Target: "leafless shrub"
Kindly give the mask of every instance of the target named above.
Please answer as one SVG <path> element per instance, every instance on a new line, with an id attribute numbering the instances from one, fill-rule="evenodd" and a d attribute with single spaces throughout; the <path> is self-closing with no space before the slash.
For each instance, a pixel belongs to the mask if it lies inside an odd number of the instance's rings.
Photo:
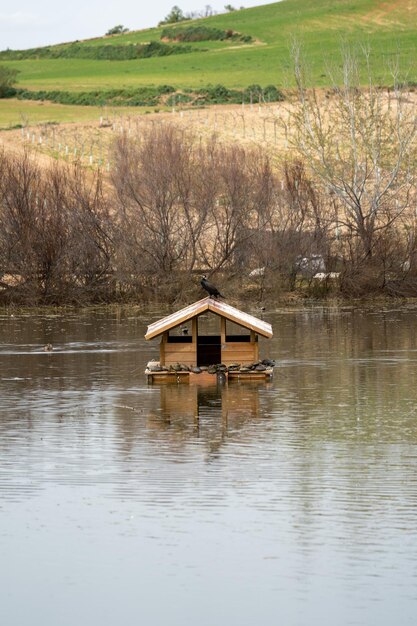
<path id="1" fill-rule="evenodd" d="M 392 90 L 383 90 L 374 85 L 369 70 L 367 84 L 363 87 L 359 78 L 360 58 L 351 50 L 344 50 L 342 56 L 342 70 L 340 78 L 334 77 L 332 96 L 326 101 L 315 88 L 307 88 L 305 64 L 302 60 L 299 47 L 294 47 L 294 64 L 297 89 L 297 98 L 290 116 L 291 136 L 295 151 L 308 167 L 319 193 L 324 197 L 330 197 L 335 228 L 342 232 L 347 242 L 345 262 L 350 264 L 349 274 L 357 278 L 361 273 L 368 289 L 371 275 L 377 270 L 373 283 L 387 285 L 385 280 L 380 281 L 379 273 L 390 254 L 388 248 L 383 254 L 382 245 L 390 242 L 388 235 L 401 230 L 401 221 L 410 208 L 416 187 L 417 116 L 400 79 L 398 67 L 392 68 L 391 79 L 394 86 Z M 362 50 L 362 60 L 365 67 L 369 67 L 370 50 Z"/>
<path id="2" fill-rule="evenodd" d="M 273 174 L 268 156 L 257 150 L 248 150 L 235 145 L 231 146 L 217 145 L 215 151 L 215 175 L 217 182 L 217 199 L 208 212 L 206 233 L 211 236 L 205 238 L 203 259 L 205 265 L 215 272 L 227 265 L 229 271 L 241 272 L 247 269 L 253 240 L 257 234 L 266 230 L 270 217 L 273 195 Z"/>
<path id="3" fill-rule="evenodd" d="M 68 198 L 69 225 L 71 238 L 70 243 L 70 263 L 69 272 L 73 279 L 78 298 L 92 300 L 105 300 L 117 298 L 114 270 L 114 217 L 111 213 L 111 207 L 108 195 L 104 193 L 101 173 L 97 172 L 87 177 L 82 169 L 77 164 L 70 172 L 67 180 Z"/>
<path id="4" fill-rule="evenodd" d="M 118 274 L 123 282 L 131 284 L 132 289 L 161 290 L 172 295 L 173 275 L 178 285 L 181 274 L 190 277 L 190 273 L 202 267 L 211 273 L 227 267 L 229 272 L 240 269 L 245 257 L 245 250 L 252 235 L 250 228 L 264 228 L 272 186 L 272 173 L 268 158 L 257 151 L 251 151 L 235 146 L 223 146 L 213 137 L 204 143 L 196 141 L 192 135 L 169 124 L 154 126 L 138 140 L 123 137 L 115 143 L 115 170 L 113 178 L 119 204 L 117 259 Z M 186 288 L 186 279 L 182 286 Z"/>
<path id="5" fill-rule="evenodd" d="M 330 221 L 326 218 L 327 207 L 308 176 L 305 168 L 301 161 L 286 161 L 279 172 L 274 177 L 274 186 L 269 205 L 268 218 L 264 228 L 257 233 L 252 243 L 259 265 L 265 270 L 260 276 L 259 281 L 262 294 L 267 283 L 278 282 L 283 290 L 294 290 L 297 283 L 297 276 L 302 276 L 311 280 L 316 271 L 320 271 L 322 262 L 331 271 L 332 261 L 330 243 Z M 321 259 L 318 267 L 317 259 Z"/>
<path id="6" fill-rule="evenodd" d="M 99 192 L 100 185 L 96 182 L 93 192 L 86 183 L 86 174 L 76 169 L 55 165 L 46 172 L 41 170 L 32 156 L 27 153 L 13 155 L 1 153 L 0 160 L 0 245 L 2 252 L 0 259 L 0 297 L 4 302 L 43 303 L 52 304 L 91 299 L 92 293 L 85 294 L 85 286 L 109 267 L 110 257 L 109 250 L 103 250 L 110 240 L 104 233 L 103 211 L 104 201 Z"/>
<path id="7" fill-rule="evenodd" d="M 49 189 L 33 159 L 26 153 L 21 156 L 6 156 L 3 152 L 1 159 L 0 199 L 1 203 L 0 224 L 1 243 L 4 253 L 2 274 L 11 277 L 11 281 L 15 286 L 15 291 L 25 299 L 36 301 L 50 292 L 62 261 L 61 253 L 63 241 L 66 235 L 65 217 L 54 210 L 53 201 L 53 188 Z M 61 228 L 56 228 L 58 220 Z"/>
<path id="8" fill-rule="evenodd" d="M 207 149 L 197 145 L 189 134 L 169 125 L 153 127 L 138 140 L 122 137 L 115 144 L 115 165 L 113 180 L 118 199 L 118 236 L 116 253 L 118 274 L 123 281 L 134 286 L 137 281 L 149 287 L 172 283 L 172 272 L 185 271 L 190 272 L 196 263 L 199 242 L 209 208 L 215 198 L 215 179 L 212 175 L 212 161 Z"/>

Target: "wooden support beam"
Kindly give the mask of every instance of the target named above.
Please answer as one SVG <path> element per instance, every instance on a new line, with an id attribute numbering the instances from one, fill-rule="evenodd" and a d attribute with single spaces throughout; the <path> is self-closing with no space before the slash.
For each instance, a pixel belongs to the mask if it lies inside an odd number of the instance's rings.
<path id="1" fill-rule="evenodd" d="M 251 330 L 250 335 L 250 341 L 253 347 L 254 362 L 258 361 L 259 359 L 259 346 L 257 334 L 256 335 L 255 331 Z"/>
<path id="2" fill-rule="evenodd" d="M 226 319 L 223 317 L 221 317 L 221 343 L 222 345 L 226 343 Z"/>
<path id="3" fill-rule="evenodd" d="M 160 347 L 160 363 L 163 367 L 165 364 L 165 347 L 167 343 L 168 337 L 168 331 L 167 331 L 162 334 L 161 338 Z"/>

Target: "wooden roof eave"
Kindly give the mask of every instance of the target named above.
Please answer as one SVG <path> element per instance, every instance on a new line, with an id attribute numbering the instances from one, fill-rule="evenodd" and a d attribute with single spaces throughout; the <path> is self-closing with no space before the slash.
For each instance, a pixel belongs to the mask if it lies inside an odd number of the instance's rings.
<path id="1" fill-rule="evenodd" d="M 267 338 L 271 338 L 273 336 L 272 327 L 269 323 L 259 319 L 251 315 L 241 311 L 223 302 L 211 299 L 210 298 L 209 310 L 243 327 Z"/>
<path id="2" fill-rule="evenodd" d="M 152 339 L 175 327 L 204 312 L 208 309 L 208 302 L 209 298 L 207 297 L 168 316 L 149 325 L 144 339 L 148 340 Z"/>
<path id="3" fill-rule="evenodd" d="M 253 316 L 238 310 L 226 303 L 215 300 L 209 297 L 207 297 L 149 325 L 145 337 L 146 340 L 150 340 L 191 319 L 209 310 L 216 314 L 257 333 L 267 338 L 271 338 L 273 334 L 271 325 L 265 321 L 257 319 Z"/>

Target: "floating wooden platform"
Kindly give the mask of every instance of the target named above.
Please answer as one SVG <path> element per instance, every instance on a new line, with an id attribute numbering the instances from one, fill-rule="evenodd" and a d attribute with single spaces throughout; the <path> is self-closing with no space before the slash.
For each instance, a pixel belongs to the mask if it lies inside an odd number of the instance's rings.
<path id="1" fill-rule="evenodd" d="M 153 371 L 148 367 L 159 365 L 154 360 L 148 364 L 145 373 L 149 383 L 188 383 L 206 385 L 213 385 L 217 383 L 219 376 L 226 382 L 258 380 L 265 380 L 270 381 L 273 376 L 273 368 L 268 368 L 263 371 L 258 371 L 254 370 L 246 372 L 235 371 L 231 371 L 211 373 L 204 371 L 200 373 L 196 373 L 188 371 Z"/>

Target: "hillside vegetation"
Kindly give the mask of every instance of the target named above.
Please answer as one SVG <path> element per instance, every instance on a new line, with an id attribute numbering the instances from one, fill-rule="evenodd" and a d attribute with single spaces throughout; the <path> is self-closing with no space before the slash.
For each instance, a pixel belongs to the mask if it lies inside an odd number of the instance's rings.
<path id="1" fill-rule="evenodd" d="M 58 107 L 63 98 L 85 98 L 85 105 L 105 101 L 96 124 L 62 126 L 49 123 L 36 127 L 22 115 L 20 127 L 1 135 L 6 147 L 0 151 L 0 304 L 59 304 L 161 299 L 167 302 L 191 292 L 194 273 L 220 274 L 224 283 L 238 279 L 260 299 L 286 294 L 313 297 L 363 297 L 374 296 L 415 297 L 417 293 L 417 123 L 415 90 L 392 68 L 393 89 L 381 88 L 374 79 L 368 50 L 344 49 L 338 73 L 344 83 L 335 82 L 332 89 L 310 89 L 309 68 L 299 46 L 293 46 L 294 90 L 281 92 L 276 86 L 233 89 L 220 84 L 181 89 L 188 110 L 178 110 L 179 87 L 166 84 L 97 89 L 83 92 L 19 90 L 19 97 L 42 98 L 40 108 Z M 121 114 L 127 97 L 134 106 L 145 100 L 155 106 L 153 115 Z M 195 108 L 197 94 L 201 104 L 235 98 L 239 106 Z M 165 114 L 159 111 L 159 98 L 172 110 Z M 364 65 L 369 69 L 367 82 L 360 75 Z M 113 62 L 101 61 L 102 68 Z"/>
<path id="2" fill-rule="evenodd" d="M 182 23 L 181 30 L 190 28 L 206 30 L 208 34 L 198 37 L 183 35 L 173 37 L 167 34 L 167 26 L 54 46 L 27 52 L 7 51 L 0 52 L 0 62 L 19 71 L 19 87 L 31 90 L 56 90 L 70 92 L 111 89 L 129 89 L 140 86 L 169 85 L 182 89 L 196 89 L 212 84 L 221 84 L 230 89 L 242 89 L 251 84 L 286 86 L 291 85 L 290 47 L 294 36 L 302 41 L 316 85 L 325 87 L 331 83 L 328 61 L 337 59 L 342 42 L 368 44 L 371 48 L 371 64 L 375 80 L 384 85 L 391 84 L 387 66 L 399 54 L 402 66 L 408 73 L 409 81 L 417 82 L 415 62 L 417 34 L 417 3 L 413 0 L 395 0 L 391 2 L 379 0 L 284 0 L 280 2 Z M 147 55 L 150 42 L 155 50 L 155 55 Z M 230 36 L 214 36 L 213 32 L 233 34 Z M 183 53 L 186 45 L 187 54 L 175 54 L 176 48 Z"/>

